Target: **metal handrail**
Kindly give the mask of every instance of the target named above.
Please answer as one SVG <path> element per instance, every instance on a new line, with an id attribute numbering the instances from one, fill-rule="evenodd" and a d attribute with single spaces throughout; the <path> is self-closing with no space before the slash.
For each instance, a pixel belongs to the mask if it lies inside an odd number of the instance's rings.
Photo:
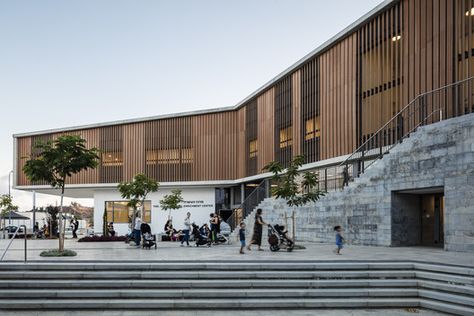
<path id="1" fill-rule="evenodd" d="M 236 221 L 237 211 L 238 210 L 242 210 L 242 219 L 246 218 L 250 213 L 251 213 L 246 206 L 250 200 L 251 201 L 257 194 L 257 200 L 258 198 L 258 194 L 263 187 L 264 187 L 267 180 L 266 178 L 259 183 L 251 193 L 246 197 L 238 207 L 233 209 L 232 215 L 228 218 L 232 218 L 230 224 L 228 221 L 228 223 L 234 231 L 238 224 Z M 256 205 L 251 207 L 253 211 L 253 209 Z"/>
<path id="2" fill-rule="evenodd" d="M 387 126 L 395 121 L 403 112 L 417 101 L 426 96 L 445 89 L 462 84 L 463 83 L 474 79 L 474 76 L 468 78 L 446 85 L 429 91 L 424 93 L 420 94 L 416 97 L 404 107 L 389 120 L 361 145 L 347 158 L 341 163 L 338 165 L 341 167 L 348 164 L 358 152 L 359 152 L 365 147 L 383 131 Z"/>
<path id="3" fill-rule="evenodd" d="M 27 259 L 27 231 L 26 225 L 20 225 L 15 231 L 3 253 L 0 259 L 0 261 L 3 261 L 4 258 L 11 245 L 15 239 L 21 227 L 22 228 L 23 226 L 24 230 L 24 241 L 25 239 L 24 248 L 24 260 L 26 263 Z"/>

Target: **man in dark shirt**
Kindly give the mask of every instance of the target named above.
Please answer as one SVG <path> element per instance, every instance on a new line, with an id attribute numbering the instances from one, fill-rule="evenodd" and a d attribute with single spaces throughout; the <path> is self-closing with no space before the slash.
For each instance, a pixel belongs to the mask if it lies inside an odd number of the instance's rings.
<path id="1" fill-rule="evenodd" d="M 243 222 L 240 223 L 239 235 L 239 239 L 241 244 L 240 253 L 240 254 L 244 254 L 243 248 L 244 249 L 246 245 L 245 240 L 245 223 Z"/>

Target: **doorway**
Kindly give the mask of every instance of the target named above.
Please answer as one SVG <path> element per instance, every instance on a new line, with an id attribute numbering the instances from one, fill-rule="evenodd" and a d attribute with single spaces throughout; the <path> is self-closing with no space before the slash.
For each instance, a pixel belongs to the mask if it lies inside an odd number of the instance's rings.
<path id="1" fill-rule="evenodd" d="M 421 196 L 421 245 L 426 246 L 438 246 L 442 247 L 444 244 L 444 194 L 427 194 Z"/>
<path id="2" fill-rule="evenodd" d="M 413 246 L 444 247 L 444 195 L 443 188 L 432 188 L 420 190 L 410 190 L 397 192 L 393 192 L 392 197 L 392 208 L 391 213 L 392 217 L 391 221 L 392 225 L 392 246 Z"/>

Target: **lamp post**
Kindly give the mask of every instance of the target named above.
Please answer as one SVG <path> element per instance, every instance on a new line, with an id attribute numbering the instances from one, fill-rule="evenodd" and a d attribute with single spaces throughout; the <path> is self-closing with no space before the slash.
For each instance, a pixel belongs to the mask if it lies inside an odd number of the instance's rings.
<path id="1" fill-rule="evenodd" d="M 8 194 L 11 199 L 11 175 L 13 175 L 13 170 L 11 170 L 8 175 Z M 11 208 L 9 211 L 9 225 L 11 225 Z"/>

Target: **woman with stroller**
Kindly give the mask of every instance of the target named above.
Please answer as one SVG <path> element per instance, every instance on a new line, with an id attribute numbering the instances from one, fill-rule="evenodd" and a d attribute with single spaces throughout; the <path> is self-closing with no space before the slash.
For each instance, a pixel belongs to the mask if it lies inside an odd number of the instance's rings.
<path id="1" fill-rule="evenodd" d="M 255 217 L 255 221 L 254 226 L 252 239 L 247 247 L 248 250 L 251 251 L 251 245 L 255 243 L 258 247 L 258 251 L 264 251 L 261 247 L 262 233 L 263 229 L 263 225 L 267 225 L 268 224 L 263 221 L 262 214 L 262 209 L 257 209 Z"/>

